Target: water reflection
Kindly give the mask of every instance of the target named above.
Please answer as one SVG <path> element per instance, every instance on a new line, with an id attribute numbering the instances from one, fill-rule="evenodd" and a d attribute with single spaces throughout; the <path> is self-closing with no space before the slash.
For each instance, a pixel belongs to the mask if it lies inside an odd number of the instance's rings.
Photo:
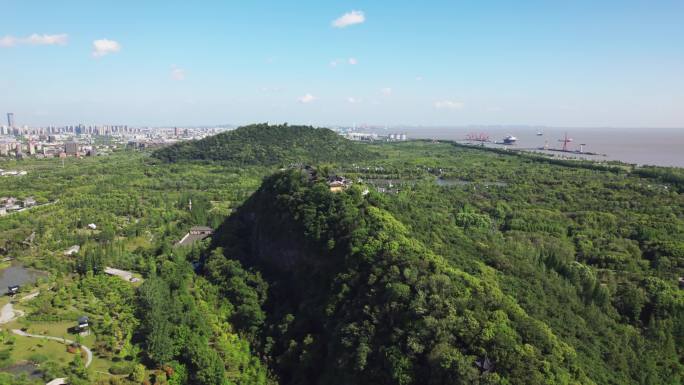
<path id="1" fill-rule="evenodd" d="M 37 279 L 45 275 L 46 273 L 40 271 L 27 268 L 20 265 L 14 265 L 0 271 L 0 291 L 7 291 L 8 286 L 20 285 L 21 286 L 35 283 Z"/>

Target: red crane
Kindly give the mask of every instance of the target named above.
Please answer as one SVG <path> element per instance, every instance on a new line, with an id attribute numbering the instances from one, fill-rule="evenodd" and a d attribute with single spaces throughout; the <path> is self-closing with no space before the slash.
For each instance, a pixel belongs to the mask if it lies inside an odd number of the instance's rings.
<path id="1" fill-rule="evenodd" d="M 485 142 L 489 142 L 490 140 L 489 135 L 485 133 L 470 133 L 466 135 L 466 140 L 471 141 Z"/>
<path id="2" fill-rule="evenodd" d="M 562 151 L 567 152 L 568 150 L 568 143 L 570 143 L 574 140 L 573 139 L 568 137 L 567 132 L 566 132 L 563 139 L 559 139 L 558 141 L 563 143 Z"/>

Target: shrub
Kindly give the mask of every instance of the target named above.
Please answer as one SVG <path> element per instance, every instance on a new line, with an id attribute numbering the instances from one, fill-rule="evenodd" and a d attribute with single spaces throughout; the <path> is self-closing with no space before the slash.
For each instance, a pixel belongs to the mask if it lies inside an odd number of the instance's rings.
<path id="1" fill-rule="evenodd" d="M 32 362 L 36 364 L 40 364 L 45 362 L 49 359 L 48 358 L 46 355 L 38 353 L 34 353 L 28 357 L 28 361 Z"/>
<path id="2" fill-rule="evenodd" d="M 129 375 L 134 371 L 135 365 L 134 363 L 130 362 L 118 362 L 120 363 L 116 363 L 109 368 L 109 372 L 112 374 L 117 375 Z"/>

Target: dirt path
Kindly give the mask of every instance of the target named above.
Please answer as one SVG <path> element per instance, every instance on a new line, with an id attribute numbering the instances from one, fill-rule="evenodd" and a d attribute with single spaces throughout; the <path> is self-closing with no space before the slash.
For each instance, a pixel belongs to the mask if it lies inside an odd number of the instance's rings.
<path id="1" fill-rule="evenodd" d="M 14 309 L 13 305 L 10 301 L 0 309 L 0 324 L 8 323 L 24 315 L 22 311 Z M 18 329 L 13 329 L 12 331 L 15 335 L 32 338 L 37 338 L 51 340 L 65 343 L 66 344 L 73 344 L 75 341 L 59 337 L 39 335 L 30 334 Z M 87 347 L 81 344 L 81 348 L 86 354 L 86 361 L 84 366 L 87 368 L 92 363 L 93 357 L 93 352 Z M 47 383 L 46 385 L 62 385 L 66 384 L 66 378 L 56 378 Z M 40 291 L 29 294 L 19 300 L 24 301 L 30 300 L 38 296 Z"/>
<path id="2" fill-rule="evenodd" d="M 14 309 L 12 302 L 11 301 L 3 306 L 0 310 L 0 324 L 8 323 L 24 315 L 23 311 Z M 40 293 L 40 291 L 36 291 L 21 298 L 19 301 L 27 301 L 37 297 Z"/>
<path id="3" fill-rule="evenodd" d="M 10 302 L 2 307 L 0 310 L 0 324 L 3 324 L 11 322 L 25 314 L 22 311 L 14 309 L 13 304 Z"/>
<path id="4" fill-rule="evenodd" d="M 20 336 L 34 338 L 38 338 L 62 342 L 66 344 L 73 344 L 74 341 L 65 338 L 59 337 L 39 335 L 30 334 L 18 329 L 13 329 L 12 332 L 13 333 Z M 87 347 L 83 345 L 80 345 L 81 349 L 86 352 L 86 358 L 85 367 L 87 368 L 92 362 L 93 358 L 93 354 L 91 350 Z"/>
<path id="5" fill-rule="evenodd" d="M 27 295 L 20 299 L 20 301 L 27 301 L 37 297 L 40 293 L 40 291 L 37 291 Z"/>
<path id="6" fill-rule="evenodd" d="M 14 315 L 15 315 L 13 307 L 14 306 L 10 303 L 9 303 L 5 305 L 0 309 L 0 324 L 8 323 L 9 322 L 14 319 Z"/>
<path id="7" fill-rule="evenodd" d="M 67 383 L 67 378 L 56 378 L 45 384 L 48 385 L 66 385 Z"/>

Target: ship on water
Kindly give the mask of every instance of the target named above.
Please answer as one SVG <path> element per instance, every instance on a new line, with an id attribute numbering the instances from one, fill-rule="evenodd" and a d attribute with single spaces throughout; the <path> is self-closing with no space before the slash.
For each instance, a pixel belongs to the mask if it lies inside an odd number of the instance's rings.
<path id="1" fill-rule="evenodd" d="M 512 135 L 507 135 L 503 140 L 503 144 L 510 145 L 514 144 L 517 142 L 517 138 L 516 137 Z"/>
<path id="2" fill-rule="evenodd" d="M 539 136 L 543 136 L 543 133 L 541 127 L 539 130 L 538 128 L 536 135 Z"/>

